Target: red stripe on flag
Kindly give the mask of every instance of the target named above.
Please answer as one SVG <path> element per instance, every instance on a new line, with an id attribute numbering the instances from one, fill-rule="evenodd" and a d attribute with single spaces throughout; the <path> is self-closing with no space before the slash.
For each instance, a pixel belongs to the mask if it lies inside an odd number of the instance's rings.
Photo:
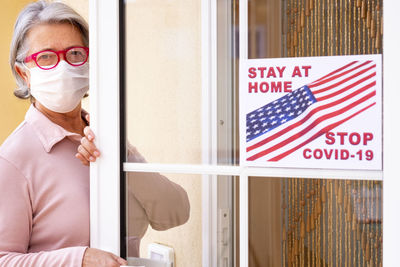
<path id="1" fill-rule="evenodd" d="M 376 65 L 374 65 L 351 76 L 343 80 L 324 88 L 313 91 L 312 91 L 314 95 L 325 92 L 326 91 L 333 89 L 340 85 L 341 85 L 346 82 L 359 76 L 372 69 L 376 67 Z M 376 73 L 375 74 L 376 76 Z"/>
<path id="2" fill-rule="evenodd" d="M 314 88 L 314 87 L 322 85 L 326 83 L 334 80 L 341 77 L 342 76 L 347 74 L 366 65 L 372 62 L 373 61 L 366 61 L 366 62 L 347 71 L 340 74 L 334 76 L 328 79 L 323 80 L 317 83 L 313 83 L 309 85 L 309 88 Z"/>
<path id="3" fill-rule="evenodd" d="M 374 73 L 370 75 L 365 77 L 358 81 L 341 89 L 336 91 L 331 94 L 327 95 L 317 98 L 315 99 L 318 101 L 322 101 L 336 96 L 358 85 L 375 76 L 377 74 L 375 73 Z M 374 85 L 376 85 L 376 81 L 374 81 Z"/>
<path id="4" fill-rule="evenodd" d="M 341 71 L 354 64 L 358 62 L 359 61 L 354 61 L 350 63 L 330 73 L 324 76 L 313 82 L 314 83 L 318 82 L 329 77 L 330 76 L 335 74 L 340 71 Z"/>

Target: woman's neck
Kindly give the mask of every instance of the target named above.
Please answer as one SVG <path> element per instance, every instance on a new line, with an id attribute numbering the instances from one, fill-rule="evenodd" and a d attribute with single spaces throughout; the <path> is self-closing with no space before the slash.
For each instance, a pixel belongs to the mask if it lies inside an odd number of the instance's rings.
<path id="1" fill-rule="evenodd" d="M 50 120 L 54 123 L 62 127 L 67 131 L 79 134 L 83 136 L 84 135 L 83 130 L 86 124 L 81 115 L 81 103 L 73 110 L 69 112 L 65 113 L 58 113 L 50 110 L 45 107 L 37 101 L 33 105 Z"/>

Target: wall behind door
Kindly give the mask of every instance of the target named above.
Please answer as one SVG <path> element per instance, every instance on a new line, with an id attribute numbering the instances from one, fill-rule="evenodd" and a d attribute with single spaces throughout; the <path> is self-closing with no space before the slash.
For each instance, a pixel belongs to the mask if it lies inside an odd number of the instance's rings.
<path id="1" fill-rule="evenodd" d="M 2 7 L 0 10 L 0 26 L 2 30 L 2 36 L 0 40 L 0 78 L 1 82 L 0 97 L 0 120 L 1 124 L 0 129 L 0 143 L 2 143 L 13 130 L 17 127 L 19 123 L 23 121 L 25 113 L 30 104 L 28 100 L 21 100 L 13 95 L 13 91 L 16 87 L 14 78 L 9 65 L 9 57 L 10 45 L 13 32 L 13 28 L 18 14 L 25 5 L 32 1 L 26 0 L 14 0 L 12 1 L 2 1 Z"/>
<path id="2" fill-rule="evenodd" d="M 88 21 L 89 19 L 89 1 L 87 0 L 64 0 L 63 2 L 67 4 L 73 8 Z"/>

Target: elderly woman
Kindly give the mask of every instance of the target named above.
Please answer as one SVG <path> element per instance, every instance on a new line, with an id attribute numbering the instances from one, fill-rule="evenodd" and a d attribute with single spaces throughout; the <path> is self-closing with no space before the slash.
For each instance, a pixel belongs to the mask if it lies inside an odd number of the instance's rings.
<path id="1" fill-rule="evenodd" d="M 83 143 L 84 129 L 89 125 L 81 106 L 81 99 L 87 93 L 89 85 L 88 72 L 89 66 L 88 27 L 84 19 L 68 6 L 59 2 L 38 1 L 27 6 L 18 17 L 15 27 L 10 56 L 10 62 L 18 87 L 14 93 L 21 98 L 30 98 L 32 103 L 23 122 L 7 139 L 0 148 L 0 266 L 5 267 L 26 266 L 45 267 L 49 266 L 92 267 L 106 267 L 123 265 L 127 262 L 116 255 L 89 247 L 89 168 L 80 162 L 76 157 L 83 159 L 85 155 L 81 149 L 88 146 Z M 129 231 L 130 235 L 127 239 L 130 255 L 138 256 L 139 241 L 144 234 L 149 224 L 156 230 L 164 230 L 182 224 L 187 221 L 189 214 L 189 204 L 186 192 L 178 185 L 158 174 L 130 176 L 128 180 L 134 185 L 129 188 L 130 213 L 136 216 L 130 220 Z M 144 161 L 132 146 L 128 152 L 130 160 Z M 81 152 L 76 155 L 79 146 Z M 99 156 L 97 151 L 94 155 Z"/>

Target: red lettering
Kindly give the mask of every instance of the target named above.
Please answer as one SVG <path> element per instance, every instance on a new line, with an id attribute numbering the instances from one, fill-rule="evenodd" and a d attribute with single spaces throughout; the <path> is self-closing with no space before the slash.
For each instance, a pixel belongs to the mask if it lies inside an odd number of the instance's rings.
<path id="1" fill-rule="evenodd" d="M 292 92 L 291 87 L 292 89 L 292 82 L 288 81 L 289 82 L 284 82 L 284 92 Z"/>
<path id="2" fill-rule="evenodd" d="M 363 136 L 363 145 L 367 145 L 367 142 L 373 140 L 373 134 L 371 133 L 364 133 Z"/>
<path id="3" fill-rule="evenodd" d="M 323 155 L 322 151 L 320 150 L 322 149 L 315 149 L 313 154 L 314 156 L 314 158 L 319 159 L 321 159 Z"/>
<path id="4" fill-rule="evenodd" d="M 355 155 L 351 156 L 349 150 L 345 149 L 325 149 L 327 148 L 322 149 L 320 148 L 312 149 L 307 148 L 303 150 L 303 157 L 306 159 L 312 159 L 312 158 L 317 160 L 324 159 L 329 160 L 333 159 L 338 160 L 347 160 L 351 157 L 355 157 L 353 156 Z M 358 153 L 357 154 L 361 153 L 361 149 Z M 371 159 L 373 156 L 372 154 Z"/>
<path id="5" fill-rule="evenodd" d="M 330 159 L 332 155 L 333 151 L 332 149 L 326 150 L 328 149 L 324 149 L 324 153 L 327 159 Z"/>
<path id="6" fill-rule="evenodd" d="M 341 150 L 340 153 L 341 151 L 340 155 L 340 159 L 343 160 L 347 160 L 349 158 L 349 154 L 348 150 Z"/>
<path id="7" fill-rule="evenodd" d="M 334 133 L 330 132 L 327 132 L 326 135 L 325 134 L 327 140 L 325 142 L 327 143 L 325 144 L 332 145 L 335 143 Z"/>
<path id="8" fill-rule="evenodd" d="M 295 76 L 302 77 L 300 69 L 298 66 L 296 66 L 293 71 L 292 77 L 297 77 Z"/>
<path id="9" fill-rule="evenodd" d="M 305 77 L 308 77 L 309 75 L 309 71 L 311 68 L 311 66 L 302 66 L 302 70 L 303 68 L 305 72 Z"/>
<path id="10" fill-rule="evenodd" d="M 266 82 L 262 82 L 260 85 L 260 91 L 264 93 L 268 92 L 269 88 L 269 84 Z"/>
<path id="11" fill-rule="evenodd" d="M 311 150 L 307 148 L 308 149 L 304 149 L 303 152 L 303 157 L 307 159 L 310 159 L 311 157 L 310 152 L 311 154 Z"/>
<path id="12" fill-rule="evenodd" d="M 253 68 L 249 68 L 249 73 L 248 77 L 251 78 L 255 78 L 257 76 L 256 72 L 256 68 L 252 67 Z"/>
<path id="13" fill-rule="evenodd" d="M 277 69 L 279 73 L 279 77 L 282 78 L 283 77 L 283 73 L 286 68 L 287 67 L 281 67 L 283 68 L 277 67 Z"/>
<path id="14" fill-rule="evenodd" d="M 267 78 L 273 77 L 276 78 L 276 74 L 274 68 L 270 67 L 267 75 Z"/>
<path id="15" fill-rule="evenodd" d="M 264 72 L 266 69 L 266 67 L 258 67 L 258 71 L 259 69 L 260 71 L 261 78 L 264 78 Z"/>
<path id="16" fill-rule="evenodd" d="M 355 132 L 353 134 L 352 132 L 349 136 L 349 140 L 350 144 L 354 145 L 358 145 L 360 143 L 361 139 L 361 138 L 360 134 L 359 134 Z M 354 137 L 356 138 L 354 141 Z"/>
<path id="17" fill-rule="evenodd" d="M 337 135 L 340 136 L 340 144 L 343 145 L 344 145 L 344 137 L 348 135 L 347 134 L 346 132 L 338 132 Z"/>
<path id="18" fill-rule="evenodd" d="M 256 93 L 258 92 L 258 84 L 256 81 L 255 83 L 249 82 L 249 93 L 252 93 L 253 90 L 255 94 Z"/>
<path id="19" fill-rule="evenodd" d="M 281 92 L 282 90 L 282 82 L 271 82 L 271 92 Z"/>

